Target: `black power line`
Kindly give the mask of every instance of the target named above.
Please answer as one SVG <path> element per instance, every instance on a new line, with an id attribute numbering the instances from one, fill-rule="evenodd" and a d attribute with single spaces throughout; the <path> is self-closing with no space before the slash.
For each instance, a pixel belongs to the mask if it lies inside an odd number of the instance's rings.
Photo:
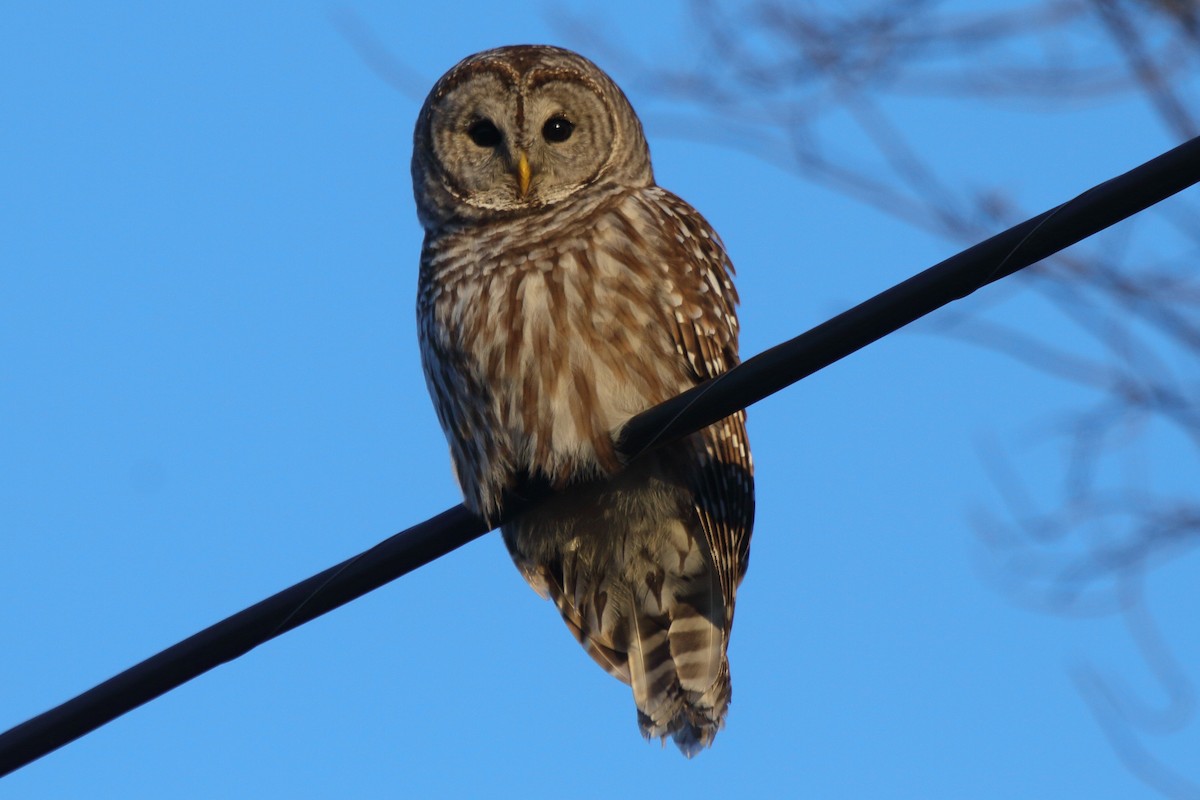
<path id="1" fill-rule="evenodd" d="M 686 435 L 766 397 L 944 305 L 1061 250 L 1200 181 L 1200 138 L 1196 138 L 1051 210 L 961 252 L 795 338 L 759 354 L 724 375 L 634 417 L 620 431 L 619 450 L 632 455 Z M 504 515 L 490 524 L 457 506 L 386 540 L 367 551 L 276 594 L 192 636 L 66 702 L 0 734 L 0 776 L 6 775 L 195 677 L 399 577 L 475 539 L 536 500 L 506 503 Z"/>

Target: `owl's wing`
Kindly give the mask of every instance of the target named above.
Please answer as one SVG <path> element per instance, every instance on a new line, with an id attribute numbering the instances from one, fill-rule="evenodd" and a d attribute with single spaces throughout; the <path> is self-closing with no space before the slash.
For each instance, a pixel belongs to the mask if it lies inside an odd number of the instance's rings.
<path id="1" fill-rule="evenodd" d="M 662 190 L 657 190 L 669 221 L 668 243 L 673 261 L 667 274 L 673 284 L 668 294 L 673 313 L 672 333 L 677 351 L 685 360 L 697 383 L 716 378 L 739 363 L 738 349 L 737 294 L 732 281 L 733 267 L 720 240 L 705 220 L 683 201 Z M 698 516 L 719 575 L 727 609 L 726 627 L 732 623 L 733 598 L 748 564 L 750 538 L 754 515 L 753 467 L 745 425 L 745 411 L 740 411 L 701 431 L 691 439 L 697 467 L 689 473 Z"/>
<path id="2" fill-rule="evenodd" d="M 489 433 L 498 430 L 486 381 L 468 361 L 437 313 L 438 290 L 423 266 L 418 287 L 418 332 L 422 363 L 428 389 L 434 403 L 439 422 L 450 447 L 452 465 L 468 508 L 490 519 L 498 511 L 501 492 L 508 485 L 512 459 L 502 439 Z"/>

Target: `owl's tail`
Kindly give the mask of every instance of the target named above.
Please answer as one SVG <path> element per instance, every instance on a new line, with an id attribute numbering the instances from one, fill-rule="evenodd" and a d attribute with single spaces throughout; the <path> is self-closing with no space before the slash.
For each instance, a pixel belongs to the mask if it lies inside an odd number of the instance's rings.
<path id="1" fill-rule="evenodd" d="M 640 730 L 646 738 L 671 738 L 688 758 L 710 745 L 723 725 L 732 692 L 726 650 L 733 609 L 732 598 L 727 605 L 716 569 L 712 565 L 701 534 L 692 534 L 679 520 L 660 526 L 658 534 L 629 552 L 619 580 L 589 564 L 577 549 L 526 574 L 533 586 L 554 600 L 567 624 L 588 653 L 610 673 L 632 687 Z"/>
<path id="2" fill-rule="evenodd" d="M 688 612 L 693 608 L 681 603 L 667 627 L 646 615 L 636 620 L 629 654 L 630 680 L 637 706 L 637 723 L 646 739 L 671 737 L 684 755 L 689 758 L 710 745 L 725 722 L 725 715 L 733 692 L 730 680 L 730 666 L 725 655 L 725 632 L 701 614 Z"/>
<path id="3" fill-rule="evenodd" d="M 646 738 L 671 736 L 683 754 L 690 758 L 711 744 L 722 726 L 732 693 L 726 649 L 725 605 L 719 584 L 710 567 L 702 563 L 683 563 L 680 575 L 666 576 L 666 587 L 658 583 L 664 577 L 661 572 L 646 578 L 645 591 L 635 590 L 628 661 L 630 682 L 638 712 L 639 727 Z"/>

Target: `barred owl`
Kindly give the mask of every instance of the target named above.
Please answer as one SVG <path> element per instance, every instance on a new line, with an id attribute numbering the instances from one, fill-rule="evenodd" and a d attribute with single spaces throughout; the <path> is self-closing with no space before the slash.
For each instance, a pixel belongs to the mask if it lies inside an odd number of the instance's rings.
<path id="1" fill-rule="evenodd" d="M 467 506 L 485 517 L 497 514 L 503 494 L 541 483 L 559 492 L 501 528 L 504 542 L 525 580 L 555 603 L 568 627 L 594 661 L 632 688 L 640 729 L 645 737 L 670 737 L 689 758 L 711 742 L 723 723 L 732 692 L 726 655 L 736 591 L 747 566 L 753 511 L 752 466 L 742 412 L 677 443 L 625 459 L 615 449 L 613 435 L 628 418 L 736 365 L 738 329 L 731 263 L 717 235 L 695 209 L 655 184 L 641 124 L 621 90 L 596 66 L 576 53 L 548 46 L 513 46 L 482 52 L 460 62 L 435 84 L 416 121 L 412 170 L 418 215 L 425 231 L 418 286 L 418 328 L 425 376 Z"/>

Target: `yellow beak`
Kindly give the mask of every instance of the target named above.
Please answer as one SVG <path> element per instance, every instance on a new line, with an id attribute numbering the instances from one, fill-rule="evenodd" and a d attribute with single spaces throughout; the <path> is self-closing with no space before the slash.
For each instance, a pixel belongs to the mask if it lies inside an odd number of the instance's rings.
<path id="1" fill-rule="evenodd" d="M 517 166 L 517 175 L 519 183 L 519 191 L 522 198 L 526 197 L 530 188 L 531 178 L 531 169 L 525 152 L 520 151 Z"/>

